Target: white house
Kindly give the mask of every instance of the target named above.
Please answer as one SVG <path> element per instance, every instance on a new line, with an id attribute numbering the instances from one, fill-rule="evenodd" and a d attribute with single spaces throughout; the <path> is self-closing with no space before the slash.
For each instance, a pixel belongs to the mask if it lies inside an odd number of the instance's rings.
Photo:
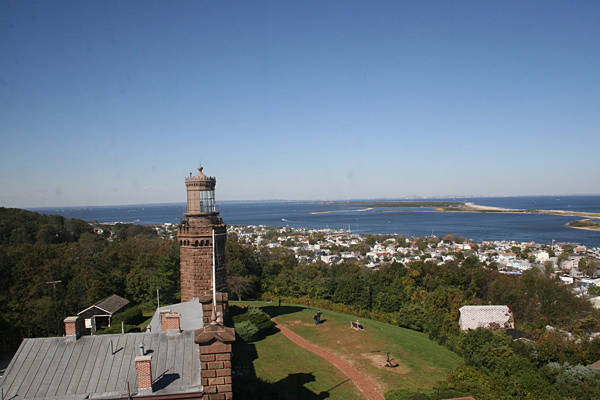
<path id="1" fill-rule="evenodd" d="M 480 327 L 487 329 L 514 329 L 514 320 L 512 312 L 509 306 L 503 305 L 484 305 L 480 306 L 464 306 L 459 309 L 460 315 L 458 323 L 461 330 L 476 329 Z"/>

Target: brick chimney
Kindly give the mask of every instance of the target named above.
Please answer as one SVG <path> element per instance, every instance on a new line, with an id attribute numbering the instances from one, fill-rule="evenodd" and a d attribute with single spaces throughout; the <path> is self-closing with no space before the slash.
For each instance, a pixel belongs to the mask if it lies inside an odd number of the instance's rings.
<path id="1" fill-rule="evenodd" d="M 180 331 L 180 314 L 176 312 L 172 312 L 169 308 L 165 310 L 161 310 L 160 313 L 161 331 L 165 332 L 166 331 L 174 331 L 172 332 Z"/>
<path id="2" fill-rule="evenodd" d="M 166 331 L 179 332 L 180 330 L 180 314 L 176 312 L 172 312 L 174 313 L 169 313 L 165 315 L 162 325 L 162 331 Z"/>
<path id="3" fill-rule="evenodd" d="M 82 330 L 82 319 L 78 316 L 70 316 L 64 319 L 65 329 L 65 335 L 67 339 L 72 340 L 77 340 L 81 334 Z"/>
<path id="4" fill-rule="evenodd" d="M 166 316 L 171 313 L 171 311 L 170 309 L 166 309 L 164 310 L 160 310 L 160 315 L 161 331 L 165 331 L 167 329 L 163 328 L 167 325 Z"/>
<path id="5" fill-rule="evenodd" d="M 152 380 L 151 363 L 152 355 L 143 355 L 135 357 L 136 368 L 137 372 L 138 390 L 138 394 L 148 394 L 152 393 Z"/>

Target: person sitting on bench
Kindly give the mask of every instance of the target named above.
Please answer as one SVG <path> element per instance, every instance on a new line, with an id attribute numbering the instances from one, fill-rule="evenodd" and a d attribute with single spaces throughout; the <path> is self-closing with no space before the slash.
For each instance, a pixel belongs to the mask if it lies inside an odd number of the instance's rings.
<path id="1" fill-rule="evenodd" d="M 360 324 L 359 320 L 355 320 L 357 321 L 351 323 L 353 328 L 357 330 L 362 330 L 365 328 Z"/>

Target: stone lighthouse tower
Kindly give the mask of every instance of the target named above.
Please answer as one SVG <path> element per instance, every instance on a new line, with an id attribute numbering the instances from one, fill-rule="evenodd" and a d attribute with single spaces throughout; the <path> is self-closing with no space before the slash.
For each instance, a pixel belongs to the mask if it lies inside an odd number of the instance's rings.
<path id="1" fill-rule="evenodd" d="M 195 298 L 200 299 L 213 291 L 213 263 L 216 269 L 215 276 L 217 292 L 226 293 L 225 248 L 227 229 L 216 209 L 215 200 L 215 193 L 216 179 L 205 175 L 201 166 L 196 175 L 185 179 L 187 191 L 187 211 L 178 230 L 177 236 L 180 246 L 181 301 L 185 302 Z"/>

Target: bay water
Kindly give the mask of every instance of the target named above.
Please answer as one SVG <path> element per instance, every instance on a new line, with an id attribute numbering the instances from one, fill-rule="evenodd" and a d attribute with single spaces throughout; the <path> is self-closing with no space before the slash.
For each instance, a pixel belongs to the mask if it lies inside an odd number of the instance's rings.
<path id="1" fill-rule="evenodd" d="M 578 217 L 533 214 L 437 212 L 433 210 L 421 211 L 414 209 L 377 208 L 365 209 L 349 203 L 313 201 L 255 201 L 251 202 L 219 202 L 218 206 L 222 217 L 228 225 L 249 225 L 286 226 L 298 228 L 349 230 L 356 233 L 397 234 L 412 237 L 433 235 L 440 236 L 450 233 L 480 242 L 484 240 L 501 240 L 530 241 L 547 244 L 553 241 L 577 243 L 592 247 L 600 247 L 600 232 L 566 227 L 567 222 L 583 219 Z M 36 208 L 30 210 L 50 215 L 55 214 L 88 221 L 129 223 L 155 225 L 167 223 L 178 224 L 186 209 L 186 203 L 115 206 L 52 208 Z M 462 198 L 426 199 L 422 201 L 452 201 L 471 202 L 478 205 L 527 210 L 558 210 L 600 213 L 600 196 L 536 196 L 531 197 Z"/>

